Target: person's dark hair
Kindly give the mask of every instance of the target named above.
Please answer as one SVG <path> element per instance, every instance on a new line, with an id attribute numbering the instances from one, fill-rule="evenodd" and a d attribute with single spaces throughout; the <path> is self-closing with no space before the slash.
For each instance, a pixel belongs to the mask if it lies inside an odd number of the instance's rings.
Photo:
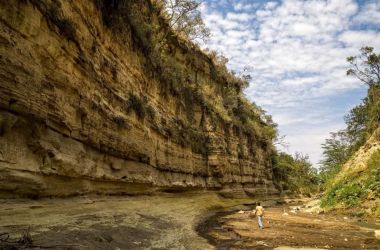
<path id="1" fill-rule="evenodd" d="M 262 205 L 259 203 L 261 202 L 256 203 L 258 204 L 258 206 Z"/>

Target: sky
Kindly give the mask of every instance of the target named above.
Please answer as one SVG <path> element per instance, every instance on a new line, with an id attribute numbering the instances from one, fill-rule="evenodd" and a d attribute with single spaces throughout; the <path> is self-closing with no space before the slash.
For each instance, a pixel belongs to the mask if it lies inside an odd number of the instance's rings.
<path id="1" fill-rule="evenodd" d="M 285 140 L 288 145 L 279 149 L 292 154 L 299 152 L 309 155 L 311 161 L 317 168 L 322 156 L 321 145 L 331 132 L 345 128 L 344 116 L 366 96 L 366 86 L 353 77 L 346 76 L 348 65 L 346 57 L 358 54 L 361 46 L 371 46 L 380 53 L 380 0 L 369 1 L 339 0 L 309 0 L 305 1 L 295 0 L 270 1 L 242 0 L 204 0 L 200 10 L 206 25 L 211 31 L 211 39 L 202 46 L 220 52 L 229 59 L 228 68 L 240 73 L 247 65 L 253 78 L 245 92 L 248 99 L 263 107 L 278 125 L 280 135 L 286 135 Z"/>

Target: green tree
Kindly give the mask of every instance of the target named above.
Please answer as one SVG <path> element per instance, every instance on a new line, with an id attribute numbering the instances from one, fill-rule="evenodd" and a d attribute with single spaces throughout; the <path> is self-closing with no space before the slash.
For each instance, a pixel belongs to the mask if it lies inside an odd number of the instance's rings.
<path id="1" fill-rule="evenodd" d="M 200 13 L 199 9 L 202 3 L 201 1 L 195 0 L 163 0 L 163 4 L 168 16 L 170 27 L 179 35 L 189 39 L 193 41 L 203 41 L 207 40 L 210 36 L 210 31 L 205 25 Z"/>
<path id="2" fill-rule="evenodd" d="M 376 54 L 373 47 L 367 47 L 369 46 L 360 48 L 361 53 L 357 56 L 351 56 L 346 59 L 350 63 L 350 67 L 347 71 L 347 75 L 352 75 L 356 77 L 361 81 L 366 84 L 370 87 L 376 85 L 380 85 L 380 54 Z"/>
<path id="3" fill-rule="evenodd" d="M 347 60 L 350 66 L 347 71 L 347 75 L 355 77 L 368 86 L 368 96 L 364 98 L 362 103 L 353 108 L 345 118 L 347 128 L 335 133 L 331 133 L 331 137 L 322 144 L 324 158 L 321 162 L 321 174 L 322 178 L 326 183 L 336 175 L 347 160 L 363 145 L 371 134 L 379 127 L 380 115 L 380 54 L 375 54 L 373 47 L 361 47 L 359 55 L 347 57 Z"/>
<path id="4" fill-rule="evenodd" d="M 309 160 L 309 156 L 297 153 L 293 156 L 288 154 L 284 152 L 279 152 L 275 154 L 272 160 L 273 166 L 273 171 L 274 181 L 278 188 L 282 191 L 288 190 L 294 193 L 298 193 L 308 195 L 312 194 L 318 190 L 319 182 L 318 174 L 316 170 L 312 165 Z"/>
<path id="5" fill-rule="evenodd" d="M 358 56 L 351 56 L 346 59 L 350 63 L 350 67 L 347 71 L 347 75 L 355 76 L 355 77 L 368 86 L 368 94 L 360 107 L 356 107 L 350 114 L 351 115 L 347 121 L 350 122 L 349 126 L 352 125 L 358 128 L 362 127 L 363 129 L 359 131 L 360 133 L 364 131 L 371 135 L 375 129 L 379 127 L 380 115 L 380 54 L 376 54 L 373 47 L 362 47 Z"/>
<path id="6" fill-rule="evenodd" d="M 340 170 L 343 164 L 347 161 L 351 154 L 351 147 L 352 143 L 348 135 L 346 130 L 341 130 L 341 131 L 330 133 L 330 138 L 326 139 L 325 143 L 322 144 L 324 158 L 321 162 L 320 174 L 322 179 L 326 181 L 337 174 Z"/>
<path id="7" fill-rule="evenodd" d="M 370 108 L 368 104 L 367 98 L 365 98 L 362 103 L 350 110 L 349 114 L 345 116 L 345 120 L 347 127 L 345 131 L 345 140 L 350 141 L 351 151 L 355 151 L 362 145 L 363 145 L 368 137 L 369 133 L 367 125 L 370 119 L 369 116 L 369 112 Z"/>

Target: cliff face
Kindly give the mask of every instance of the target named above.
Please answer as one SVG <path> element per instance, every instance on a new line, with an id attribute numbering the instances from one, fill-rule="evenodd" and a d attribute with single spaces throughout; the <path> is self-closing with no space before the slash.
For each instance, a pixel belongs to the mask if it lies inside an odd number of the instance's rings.
<path id="1" fill-rule="evenodd" d="M 326 191 L 324 198 L 326 207 L 349 210 L 355 210 L 354 213 L 371 215 L 376 217 L 380 216 L 380 129 L 377 129 L 369 139 L 351 158 L 347 163 L 345 163 L 338 175 L 334 179 L 332 184 Z"/>
<path id="2" fill-rule="evenodd" d="M 144 193 L 156 190 L 200 188 L 217 189 L 225 195 L 266 195 L 277 193 L 272 183 L 271 156 L 271 140 L 263 134 L 267 125 L 260 119 L 249 129 L 234 122 L 227 106 L 228 102 L 235 103 L 235 114 L 245 100 L 239 95 L 231 101 L 227 91 L 239 88 L 236 84 L 218 73 L 212 61 L 197 49 L 180 43 L 180 39 L 170 39 L 165 52 L 175 69 L 159 67 L 146 55 L 153 50 L 146 47 L 142 38 L 150 37 L 149 31 L 136 30 L 136 19 L 120 20 L 108 10 L 126 11 L 147 19 L 145 25 L 157 26 L 161 29 L 160 19 L 152 10 L 152 3 L 144 0 L 133 1 L 133 8 L 108 5 L 101 1 L 84 1 L 13 0 L 0 2 L 0 186 L 1 196 L 65 196 L 92 192 L 107 193 Z M 176 74 L 177 80 L 167 81 L 164 74 Z"/>
<path id="3" fill-rule="evenodd" d="M 356 152 L 353 156 L 343 167 L 340 173 L 338 174 L 336 179 L 338 180 L 348 173 L 353 172 L 361 172 L 365 171 L 368 167 L 368 162 L 379 150 L 380 152 L 380 129 L 377 129 L 364 145 Z M 380 169 L 380 163 L 379 161 L 378 166 Z"/>

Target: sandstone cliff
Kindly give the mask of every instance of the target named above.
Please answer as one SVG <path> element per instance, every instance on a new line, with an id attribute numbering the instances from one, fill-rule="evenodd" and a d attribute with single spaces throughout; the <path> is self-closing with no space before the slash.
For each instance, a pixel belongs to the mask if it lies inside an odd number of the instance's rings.
<path id="1" fill-rule="evenodd" d="M 122 193 L 130 194 L 150 192 L 157 190 L 172 190 L 196 188 L 218 189 L 224 195 L 269 195 L 277 192 L 272 183 L 271 163 L 273 130 L 256 107 L 248 103 L 242 95 L 239 79 L 220 69 L 210 58 L 193 45 L 173 35 L 153 2 L 146 0 L 120 1 L 98 1 L 9 0 L 0 3 L 0 196 L 65 196 L 92 192 L 109 194 Z M 164 41 L 157 41 L 160 34 Z"/>
<path id="2" fill-rule="evenodd" d="M 342 168 L 342 169 L 334 179 L 332 184 L 327 188 L 324 199 L 324 202 L 327 208 L 332 208 L 341 209 L 349 211 L 356 210 L 352 213 L 361 215 L 365 214 L 369 215 L 380 216 L 380 129 L 377 129 L 369 139 L 350 159 Z"/>

